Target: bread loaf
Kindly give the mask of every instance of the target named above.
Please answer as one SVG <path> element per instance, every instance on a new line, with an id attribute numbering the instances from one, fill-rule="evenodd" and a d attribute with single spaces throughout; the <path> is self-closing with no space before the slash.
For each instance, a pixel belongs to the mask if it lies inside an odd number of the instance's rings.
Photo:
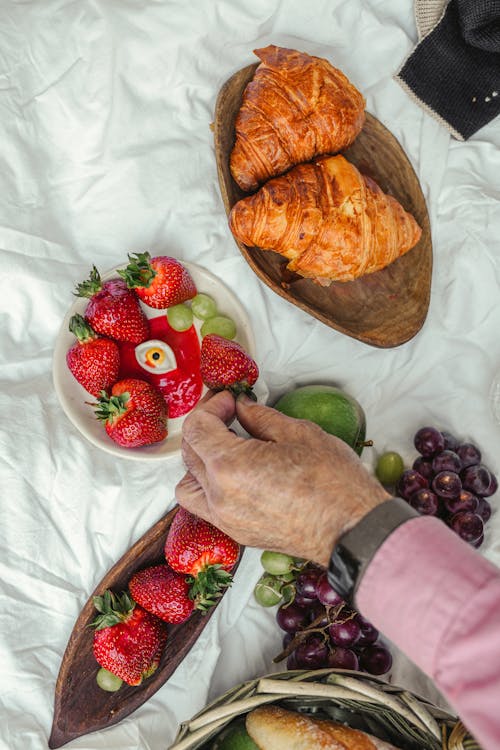
<path id="1" fill-rule="evenodd" d="M 246 718 L 246 724 L 247 732 L 261 750 L 398 750 L 394 746 L 377 738 L 333 721 L 316 719 L 297 712 L 288 711 L 278 706 L 262 706 L 249 713 Z"/>

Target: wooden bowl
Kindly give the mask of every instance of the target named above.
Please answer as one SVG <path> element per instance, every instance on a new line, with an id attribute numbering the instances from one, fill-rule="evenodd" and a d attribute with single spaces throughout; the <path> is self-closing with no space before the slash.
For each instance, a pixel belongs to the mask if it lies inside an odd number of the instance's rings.
<path id="1" fill-rule="evenodd" d="M 129 686 L 124 683 L 117 692 L 107 692 L 98 687 L 95 677 L 99 668 L 93 654 L 93 629 L 89 627 L 96 614 L 92 596 L 102 595 L 107 588 L 119 593 L 126 589 L 131 575 L 139 569 L 164 562 L 164 546 L 168 530 L 178 509 L 177 505 L 151 528 L 110 570 L 102 580 L 83 608 L 75 624 L 64 654 L 56 685 L 53 723 L 48 745 L 52 748 L 57 748 L 82 735 L 105 728 L 117 723 L 139 707 L 164 684 L 187 654 L 208 622 L 215 606 L 204 616 L 197 610 L 185 622 L 178 625 L 168 625 L 167 643 L 158 668 L 154 674 L 138 686 Z"/>
<path id="2" fill-rule="evenodd" d="M 402 344 L 415 336 L 424 323 L 429 305 L 432 267 L 432 247 L 429 219 L 425 201 L 418 179 L 406 155 L 396 138 L 374 116 L 367 113 L 365 126 L 352 146 L 342 153 L 362 172 L 373 178 L 385 192 L 394 196 L 406 210 L 413 214 L 422 229 L 422 235 L 418 244 L 403 256 L 382 270 L 350 282 L 334 282 L 328 287 L 322 287 L 286 270 L 287 260 L 277 253 L 247 246 L 235 239 L 241 252 L 258 277 L 279 295 L 329 326 L 353 338 L 374 346 L 388 348 Z M 229 157 L 234 144 L 234 122 L 240 107 L 244 89 L 253 76 L 258 65 L 253 64 L 237 72 L 222 87 L 217 98 L 214 122 L 215 153 L 221 193 L 227 214 L 235 203 L 246 195 L 233 180 L 229 166 Z"/>

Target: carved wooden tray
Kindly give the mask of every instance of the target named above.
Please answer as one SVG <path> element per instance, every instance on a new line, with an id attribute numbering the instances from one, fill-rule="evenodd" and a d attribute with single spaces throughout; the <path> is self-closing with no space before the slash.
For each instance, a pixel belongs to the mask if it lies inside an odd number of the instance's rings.
<path id="1" fill-rule="evenodd" d="M 77 737 L 116 724 L 140 706 L 164 684 L 187 654 L 208 622 L 215 607 L 206 616 L 196 611 L 183 623 L 176 625 L 168 625 L 168 640 L 159 666 L 154 674 L 140 685 L 135 687 L 123 684 L 117 692 L 107 692 L 98 687 L 95 677 L 99 667 L 93 655 L 93 629 L 88 627 L 96 615 L 92 596 L 101 595 L 109 588 L 118 593 L 126 589 L 131 576 L 136 570 L 166 561 L 163 553 L 167 532 L 179 507 L 177 505 L 157 523 L 109 570 L 83 608 L 75 624 L 65 651 L 56 684 L 53 725 L 48 744 L 50 748 L 57 748 Z"/>
<path id="2" fill-rule="evenodd" d="M 250 248 L 235 240 L 242 254 L 258 277 L 279 295 L 329 326 L 353 338 L 374 346 L 386 348 L 397 346 L 411 339 L 421 328 L 426 318 L 430 297 L 432 266 L 432 246 L 429 219 L 425 200 L 415 171 L 398 141 L 374 116 L 367 113 L 366 123 L 353 145 L 342 153 L 363 172 L 373 178 L 385 192 L 393 194 L 406 210 L 413 214 L 422 229 L 422 236 L 418 244 L 402 257 L 384 269 L 351 282 L 333 282 L 330 287 L 321 287 L 312 281 L 286 271 L 287 260 L 278 254 L 257 248 Z M 245 195 L 233 180 L 229 167 L 229 156 L 234 143 L 234 123 L 246 85 L 253 77 L 257 64 L 253 64 L 237 72 L 222 87 L 217 98 L 214 121 L 215 150 L 221 195 L 227 212 Z"/>

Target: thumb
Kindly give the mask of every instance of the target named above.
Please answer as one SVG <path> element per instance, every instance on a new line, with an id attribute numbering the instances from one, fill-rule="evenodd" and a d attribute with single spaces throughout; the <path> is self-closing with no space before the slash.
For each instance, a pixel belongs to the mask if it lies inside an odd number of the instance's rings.
<path id="1" fill-rule="evenodd" d="M 293 440 L 300 425 L 300 421 L 285 415 L 270 407 L 263 405 L 257 403 L 244 394 L 240 394 L 236 401 L 236 414 L 239 422 L 244 429 L 253 437 L 265 441 L 280 442 L 284 440 Z"/>

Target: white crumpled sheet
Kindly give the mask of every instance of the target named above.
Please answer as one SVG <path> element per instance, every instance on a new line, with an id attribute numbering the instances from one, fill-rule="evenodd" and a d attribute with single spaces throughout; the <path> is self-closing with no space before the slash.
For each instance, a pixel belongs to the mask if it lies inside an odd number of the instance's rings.
<path id="1" fill-rule="evenodd" d="M 459 143 L 409 99 L 391 77 L 417 40 L 411 0 L 199 0 L 191 3 L 180 0 L 1 0 L 0 5 L 0 112 L 1 384 L 0 663 L 2 667 L 0 746 L 9 750 L 46 749 L 52 720 L 53 691 L 62 655 L 79 610 L 106 571 L 171 505 L 175 484 L 183 472 L 180 459 L 152 464 L 115 458 L 90 445 L 61 412 L 52 383 L 52 351 L 76 282 L 86 277 L 93 262 L 103 271 L 121 262 L 127 253 L 144 249 L 171 254 L 207 267 L 235 290 L 252 320 L 258 343 L 258 360 L 272 399 L 295 384 L 336 381 L 362 402 L 375 448 L 363 454 L 368 465 L 385 449 L 399 449 L 409 463 L 413 458 L 412 434 L 424 423 L 436 424 L 481 445 L 486 463 L 500 473 L 500 429 L 490 409 L 489 389 L 500 364 L 500 121 L 496 119 L 466 143 Z M 218 188 L 210 123 L 218 89 L 234 71 L 254 61 L 252 49 L 271 43 L 293 47 L 327 58 L 344 70 L 366 95 L 367 107 L 400 139 L 420 178 L 430 208 L 434 243 L 432 298 L 425 327 L 411 342 L 391 350 L 377 350 L 338 333 L 281 299 L 259 281 L 241 256 L 229 232 Z M 185 662 L 150 701 L 114 728 L 75 740 L 69 747 L 163 750 L 171 744 L 179 724 L 234 684 L 273 670 L 272 657 L 280 648 L 280 635 L 271 612 L 252 603 L 252 588 L 260 573 L 257 550 L 247 550 L 233 586 Z M 402 658 L 397 658 L 392 680 L 439 700 L 431 686 Z M 500 513 L 497 509 L 488 526 L 482 553 L 500 563 Z"/>

